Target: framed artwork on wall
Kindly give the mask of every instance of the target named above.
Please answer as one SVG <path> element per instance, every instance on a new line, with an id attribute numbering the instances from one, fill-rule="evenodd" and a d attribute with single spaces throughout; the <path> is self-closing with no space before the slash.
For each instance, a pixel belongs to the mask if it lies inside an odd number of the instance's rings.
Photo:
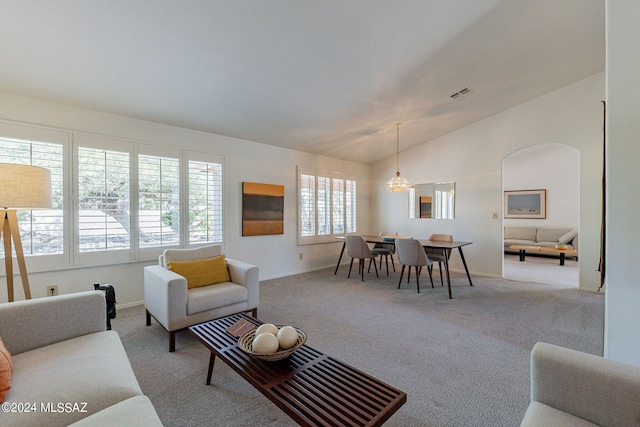
<path id="1" fill-rule="evenodd" d="M 284 230 L 284 185 L 279 185 L 242 182 L 242 235 L 247 236 L 266 235 L 283 234 Z"/>
<path id="2" fill-rule="evenodd" d="M 546 189 L 540 190 L 531 190 L 509 191 L 504 191 L 504 218 L 539 219 L 546 219 Z"/>
<path id="3" fill-rule="evenodd" d="M 421 196 L 420 199 L 420 218 L 431 218 L 432 216 L 432 197 L 426 196 Z"/>

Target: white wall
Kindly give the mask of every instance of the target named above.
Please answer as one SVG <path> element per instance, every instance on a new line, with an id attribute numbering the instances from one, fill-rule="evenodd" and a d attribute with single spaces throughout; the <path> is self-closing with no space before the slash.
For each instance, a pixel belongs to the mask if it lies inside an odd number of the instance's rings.
<path id="1" fill-rule="evenodd" d="M 640 14 L 640 3 L 636 0 L 608 0 L 607 5 L 607 85 L 607 234 L 606 257 L 607 263 L 605 317 L 605 356 L 610 358 L 640 366 L 640 237 L 639 226 L 640 199 L 636 188 L 640 178 L 640 99 L 638 95 L 640 91 L 640 55 L 638 18 Z"/>
<path id="2" fill-rule="evenodd" d="M 505 218 L 503 224 L 507 226 L 526 226 L 579 229 L 579 200 L 580 190 L 579 186 L 580 166 L 579 151 L 573 148 L 558 144 L 541 144 L 522 149 L 514 153 L 505 159 L 503 163 L 503 187 L 505 191 L 546 189 L 546 219 L 533 219 Z"/>
<path id="3" fill-rule="evenodd" d="M 382 186 L 395 170 L 395 158 L 389 158 L 374 164 L 371 171 L 371 186 L 372 198 L 371 221 L 374 229 L 397 230 L 401 233 L 423 238 L 434 232 L 452 234 L 456 240 L 473 241 L 464 250 L 469 269 L 474 273 L 489 276 L 502 277 L 503 242 L 502 237 L 502 161 L 510 154 L 522 148 L 542 144 L 562 144 L 580 150 L 580 289 L 595 290 L 600 286 L 598 273 L 601 199 L 602 139 L 602 110 L 601 101 L 604 97 L 604 73 L 599 73 L 481 121 L 408 150 L 401 153 L 400 168 L 403 176 L 413 183 L 448 181 L 456 181 L 456 220 L 407 219 L 407 193 L 387 193 Z M 452 258 L 452 268 L 462 271 L 462 264 L 455 254 Z M 498 213 L 498 219 L 492 219 L 494 212 Z"/>
<path id="4" fill-rule="evenodd" d="M 367 232 L 369 227 L 369 166 L 233 138 L 140 120 L 4 93 L 0 93 L 0 120 L 52 127 L 70 131 L 79 131 L 156 144 L 205 151 L 224 155 L 224 251 L 228 256 L 258 265 L 261 279 L 274 278 L 334 265 L 342 243 L 297 246 L 297 165 L 356 174 L 358 182 L 358 227 Z M 29 274 L 33 298 L 43 296 L 47 285 L 58 284 L 60 294 L 90 289 L 93 282 L 110 283 L 115 286 L 118 302 L 124 305 L 143 300 L 142 281 L 142 268 L 152 262 L 140 262 L 127 264 Z M 285 230 L 283 235 L 242 237 L 241 232 L 241 184 L 244 181 L 285 185 Z M 23 297 L 20 277 L 15 276 L 16 300 Z M 5 285 L 0 287 L 0 301 L 7 301 Z M 303 253 L 303 260 L 299 260 L 299 253 Z"/>

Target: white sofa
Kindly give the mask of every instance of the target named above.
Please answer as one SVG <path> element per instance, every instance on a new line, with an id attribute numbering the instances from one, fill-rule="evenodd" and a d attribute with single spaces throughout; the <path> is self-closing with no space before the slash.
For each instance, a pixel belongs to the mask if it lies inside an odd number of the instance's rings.
<path id="1" fill-rule="evenodd" d="M 560 242 L 566 244 L 568 248 L 578 250 L 578 234 L 577 230 L 570 228 L 556 228 L 527 226 L 523 227 L 509 226 L 504 226 L 504 252 L 519 252 L 510 250 L 509 247 L 513 245 L 549 247 L 551 248 Z M 577 259 L 577 252 L 575 256 Z"/>
<path id="2" fill-rule="evenodd" d="M 600 357 L 545 343 L 536 343 L 531 354 L 531 401 L 520 427 L 529 427 L 598 426 L 602 427 L 625 426 L 640 426 L 640 368 Z"/>
<path id="3" fill-rule="evenodd" d="M 17 411 L 0 413 L 0 426 L 104 426 L 108 425 L 163 426 L 149 398 L 143 395 L 123 346 L 117 333 L 106 329 L 106 303 L 103 291 L 90 291 L 0 304 L 0 336 L 11 354 L 13 362 L 13 372 L 11 378 L 11 386 L 2 409 L 13 408 Z M 17 405 L 32 404 L 30 412 L 20 412 Z"/>

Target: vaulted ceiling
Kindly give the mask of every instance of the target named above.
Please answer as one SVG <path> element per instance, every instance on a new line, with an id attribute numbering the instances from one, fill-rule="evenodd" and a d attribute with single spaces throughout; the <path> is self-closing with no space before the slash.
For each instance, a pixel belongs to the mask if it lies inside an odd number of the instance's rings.
<path id="1" fill-rule="evenodd" d="M 102 0 L 0 0 L 0 91 L 22 95 L 349 160 L 370 163 L 395 154 L 396 122 L 400 122 L 400 149 L 420 144 L 605 69 L 605 9 L 603 0 L 183 0 L 106 1 Z M 452 100 L 451 96 L 468 87 L 471 93 Z"/>

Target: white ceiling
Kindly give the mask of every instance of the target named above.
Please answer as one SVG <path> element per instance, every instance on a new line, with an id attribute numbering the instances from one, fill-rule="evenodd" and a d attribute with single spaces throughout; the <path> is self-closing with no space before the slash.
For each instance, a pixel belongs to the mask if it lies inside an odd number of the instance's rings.
<path id="1" fill-rule="evenodd" d="M 605 70 L 605 8 L 603 0 L 138 0 L 0 0 L 0 91 L 24 95 L 349 160 L 370 163 L 395 154 L 395 123 L 400 121 L 400 150 L 422 143 L 570 83 Z M 449 96 L 468 86 L 475 92 L 454 102 Z"/>

